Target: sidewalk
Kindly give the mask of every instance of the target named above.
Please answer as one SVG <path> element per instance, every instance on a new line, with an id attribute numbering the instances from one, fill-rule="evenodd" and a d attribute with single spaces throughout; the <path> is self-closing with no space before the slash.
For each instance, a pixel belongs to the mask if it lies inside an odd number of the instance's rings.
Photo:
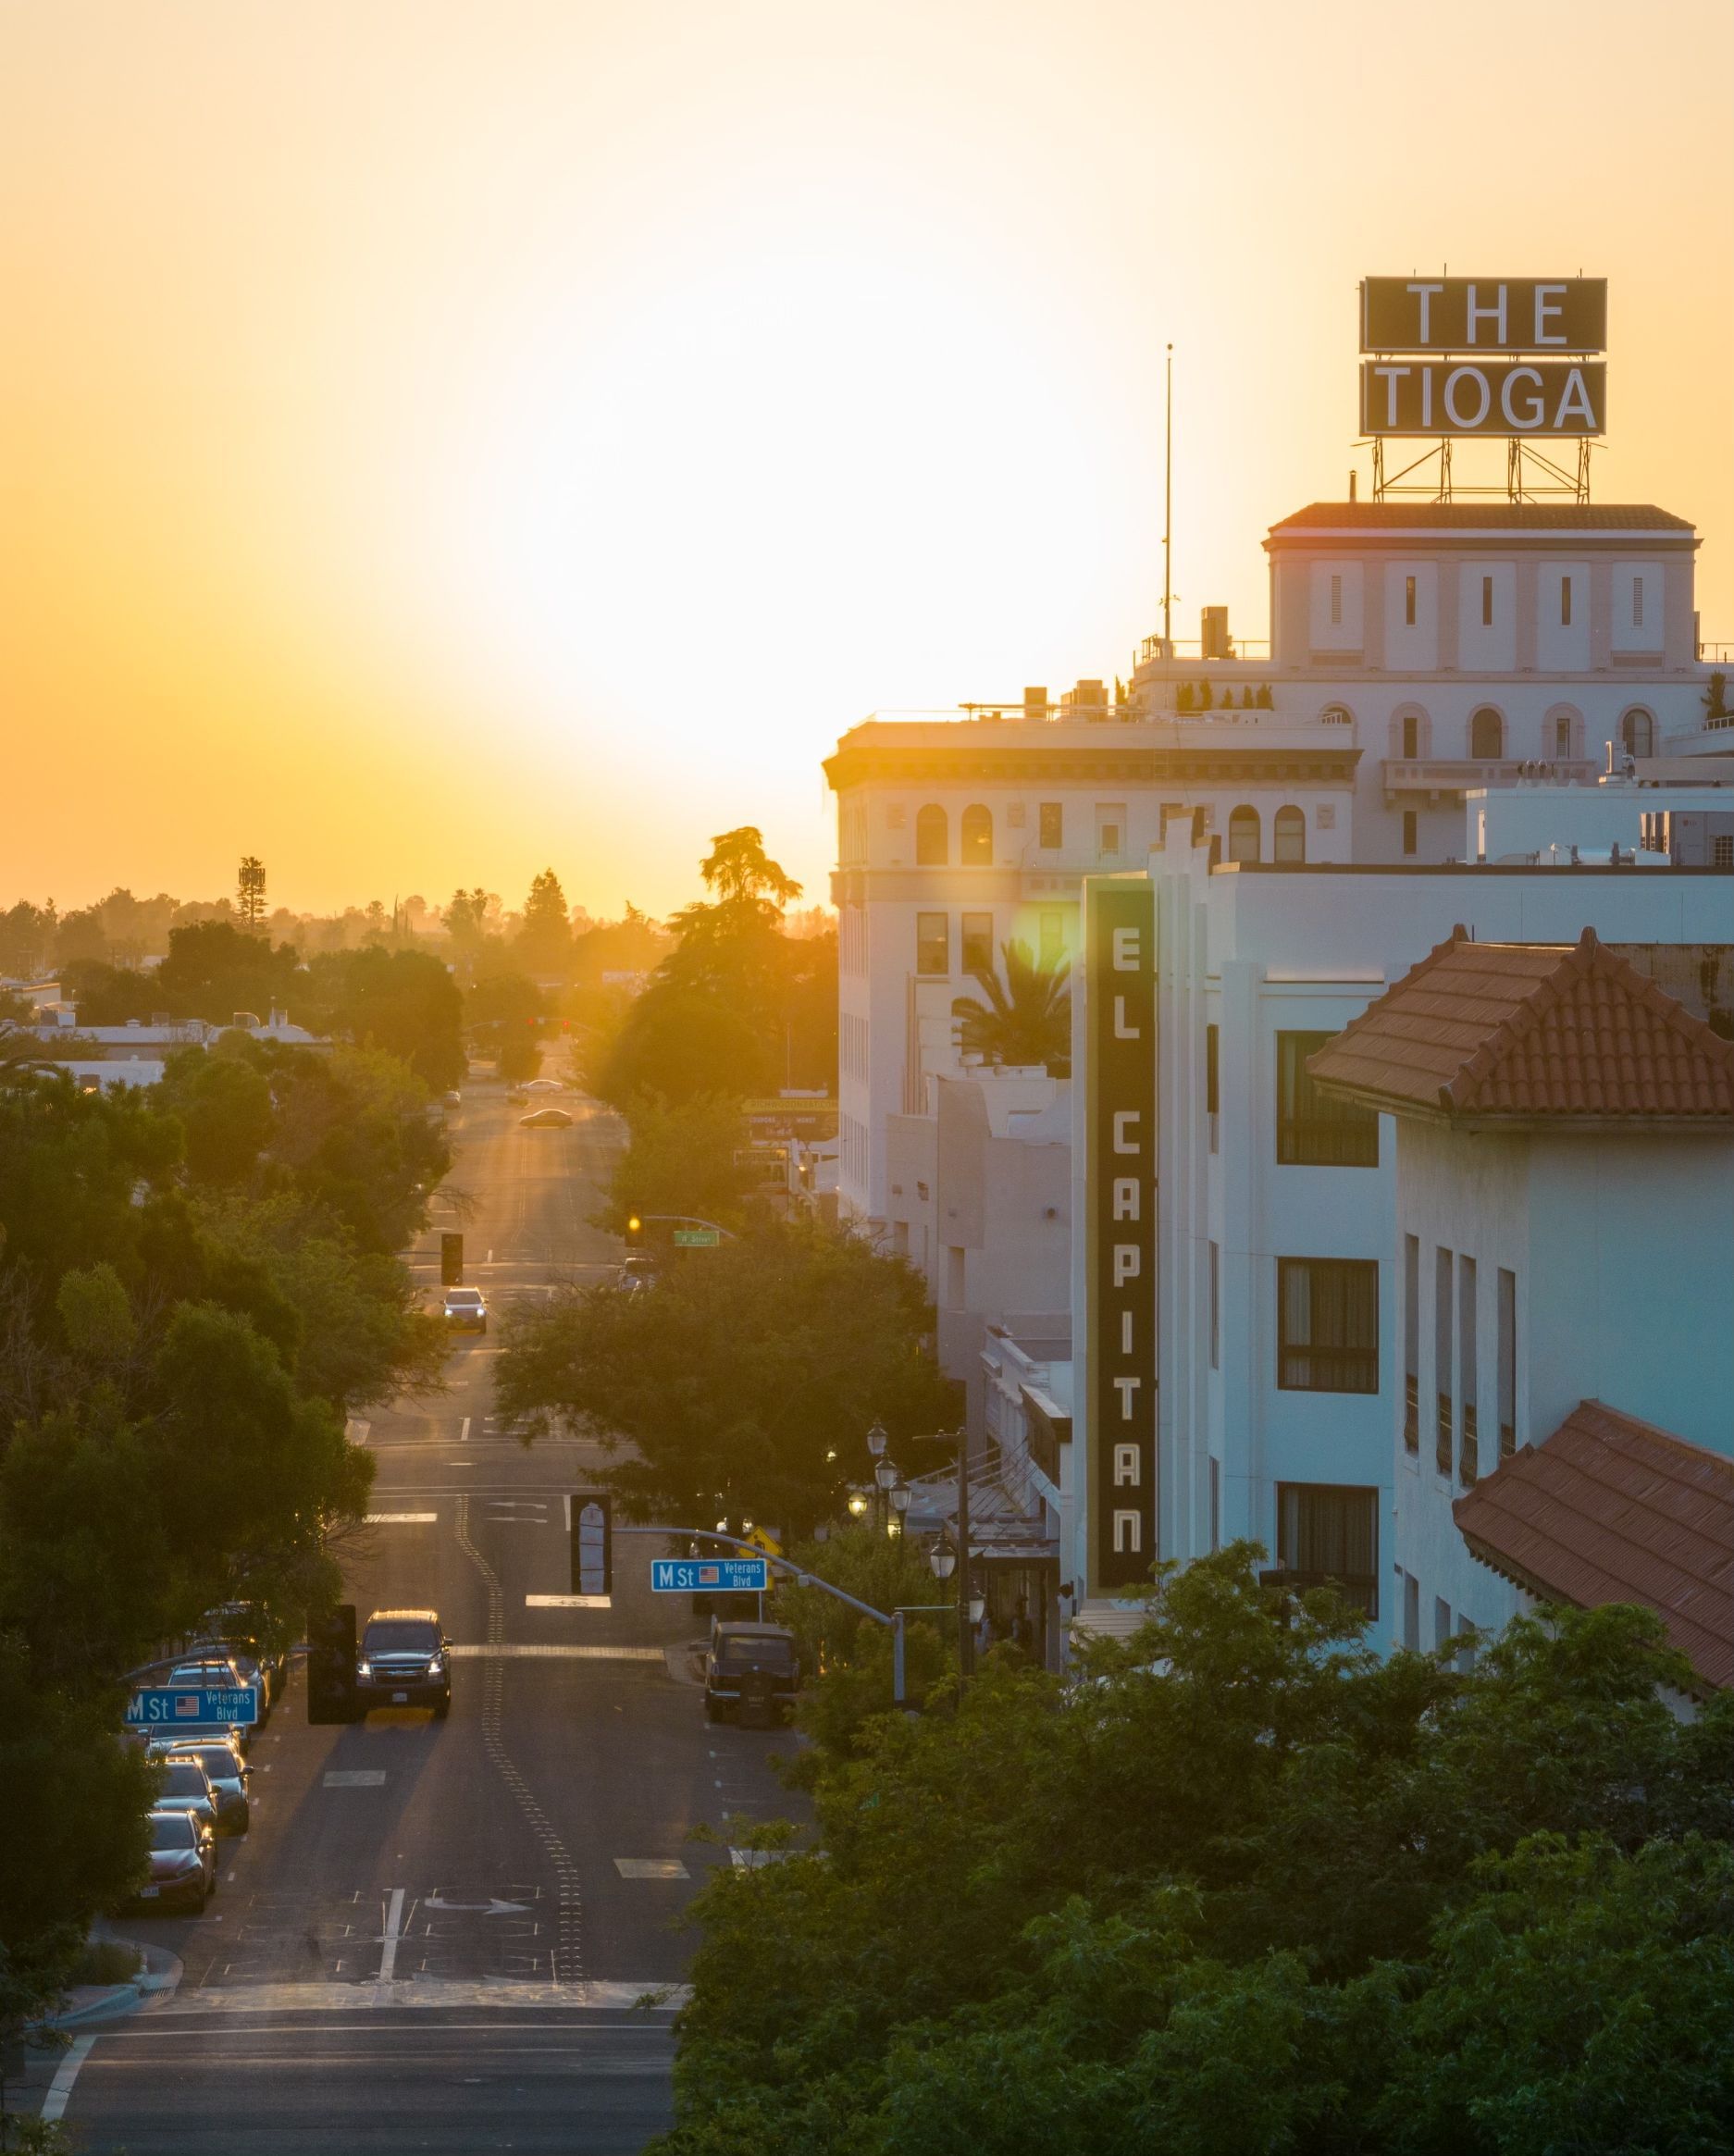
<path id="1" fill-rule="evenodd" d="M 171 1994 L 180 1982 L 184 1964 L 165 1948 L 141 1941 L 117 1939 L 113 1942 L 133 1947 L 144 1957 L 137 1976 L 126 1983 L 111 1986 L 78 1986 L 69 1990 L 68 2008 L 46 2026 L 62 2030 L 76 2030 L 134 2012 L 148 1999 Z"/>

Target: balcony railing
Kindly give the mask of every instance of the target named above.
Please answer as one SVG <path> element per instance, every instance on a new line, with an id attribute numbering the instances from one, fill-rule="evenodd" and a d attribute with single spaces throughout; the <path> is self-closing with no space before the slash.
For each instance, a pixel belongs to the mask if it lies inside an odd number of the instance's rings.
<path id="1" fill-rule="evenodd" d="M 1387 795 L 1404 791 L 1451 792 L 1463 793 L 1472 789 L 1514 787 L 1527 777 L 1539 777 L 1546 784 L 1592 786 L 1602 768 L 1592 759 L 1520 760 L 1430 757 L 1418 759 L 1387 758 L 1382 764 L 1383 787 Z"/>
<path id="2" fill-rule="evenodd" d="M 1340 1575 L 1320 1571 L 1303 1571 L 1280 1567 L 1262 1570 L 1259 1575 L 1260 1584 L 1297 1594 L 1322 1588 L 1332 1588 L 1350 1605 L 1358 1607 L 1370 1620 L 1378 1617 L 1378 1580 L 1372 1575 Z"/>

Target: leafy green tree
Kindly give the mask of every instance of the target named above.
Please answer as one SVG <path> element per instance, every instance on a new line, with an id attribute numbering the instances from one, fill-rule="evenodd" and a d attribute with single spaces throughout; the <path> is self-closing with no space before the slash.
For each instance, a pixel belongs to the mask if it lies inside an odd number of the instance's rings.
<path id="1" fill-rule="evenodd" d="M 102 960 L 80 959 L 61 968 L 63 996 L 76 1004 L 81 1026 L 120 1025 L 133 1019 L 143 1021 L 164 1006 L 154 975 L 117 967 Z"/>
<path id="2" fill-rule="evenodd" d="M 316 956 L 308 966 L 303 1003 L 316 1030 L 328 1031 L 363 1048 L 380 1050 L 399 1059 L 427 1087 L 438 1092 L 459 1084 L 464 1072 L 463 994 L 443 964 L 429 952 L 373 947 Z"/>
<path id="3" fill-rule="evenodd" d="M 1056 2140 L 1116 2156 L 1158 2147 L 1200 2156 L 1282 2149 L 1319 2156 L 1541 2156 L 1543 2150 L 1706 2151 L 1728 2143 L 1734 2106 L 1726 2030 L 1734 2003 L 1734 1703 L 1723 1696 L 1684 1727 L 1656 1699 L 1687 1674 L 1652 1612 L 1616 1609 L 1522 1619 L 1465 1671 L 1447 1655 L 1376 1657 L 1362 1644 L 1359 1615 L 1322 1591 L 1294 1599 L 1259 1586 L 1257 1548 L 1242 1543 L 1164 1578 L 1140 1635 L 1092 1646 L 1070 1684 L 996 1654 L 948 1713 L 828 1717 L 823 1694 L 861 1684 L 850 1649 L 820 1685 L 798 1775 L 813 1791 L 815 1854 L 713 1877 L 695 1904 L 703 1930 L 677 2063 L 674 2156 L 753 2145 L 811 2156 L 1007 2156 Z"/>
<path id="4" fill-rule="evenodd" d="M 45 973 L 52 960 L 58 919 L 52 900 L 43 909 L 22 898 L 0 914 L 0 973 L 27 980 Z"/>
<path id="5" fill-rule="evenodd" d="M 894 1433 L 940 1429 L 953 1419 L 951 1393 L 924 1347 L 933 1324 L 923 1281 L 905 1260 L 878 1254 L 863 1242 L 802 1223 L 763 1222 L 717 1248 L 687 1254 L 651 1291 L 626 1295 L 608 1288 L 579 1290 L 514 1316 L 496 1370 L 500 1412 L 532 1436 L 570 1430 L 635 1451 L 608 1473 L 631 1517 L 707 1525 L 725 1518 L 804 1532 L 836 1510 L 848 1481 L 864 1472 L 864 1432 L 878 1415 Z"/>
<path id="6" fill-rule="evenodd" d="M 723 1093 L 738 1100 L 757 1097 L 771 1087 L 777 1074 L 776 1044 L 767 1038 L 751 1011 L 706 991 L 655 983 L 629 1007 L 618 1035 L 603 1046 L 599 1064 L 587 1067 L 587 1082 L 598 1097 L 623 1109 L 630 1101 L 658 1097 L 676 1105 Z"/>
<path id="7" fill-rule="evenodd" d="M 983 995 L 954 998 L 952 1014 L 959 1022 L 959 1044 L 963 1054 L 978 1056 L 992 1065 L 1041 1066 L 1057 1078 L 1071 1075 L 1071 1004 L 1067 961 L 1036 964 L 1026 943 L 1014 939 L 1002 945 L 1005 982 L 989 970 L 974 973 Z"/>
<path id="8" fill-rule="evenodd" d="M 537 974 L 564 977 L 570 968 L 573 941 L 567 902 L 558 878 L 551 866 L 533 878 L 523 911 L 522 925 L 516 941 L 515 955 L 523 965 Z"/>
<path id="9" fill-rule="evenodd" d="M 241 860 L 238 874 L 236 911 L 242 925 L 249 933 L 258 933 L 263 927 L 266 911 L 266 874 L 265 864 L 256 857 L 249 855 Z"/>
<path id="10" fill-rule="evenodd" d="M 173 1051 L 166 1060 L 159 1090 L 162 1105 L 180 1118 L 185 1135 L 185 1159 L 188 1171 L 196 1182 L 216 1186 L 236 1185 L 251 1181 L 276 1126 L 270 1085 L 255 1063 L 234 1055 L 207 1055 L 202 1047 L 189 1047 Z"/>
<path id="11" fill-rule="evenodd" d="M 734 1228 L 742 1225 L 753 1177 L 738 1162 L 749 1135 L 737 1101 L 722 1096 L 699 1095 L 673 1108 L 655 1098 L 631 1103 L 628 1146 L 613 1170 L 608 1198 L 594 1223 L 623 1234 L 632 1215 L 687 1215 Z"/>
<path id="12" fill-rule="evenodd" d="M 247 1010 L 264 1019 L 272 1009 L 292 1005 L 300 984 L 298 954 L 291 945 L 271 946 L 259 936 L 245 934 L 229 921 L 215 920 L 179 926 L 170 932 L 168 952 L 154 979 L 164 1007 L 180 1018 L 197 1018 L 217 1025 L 229 1025 L 237 1011 Z"/>

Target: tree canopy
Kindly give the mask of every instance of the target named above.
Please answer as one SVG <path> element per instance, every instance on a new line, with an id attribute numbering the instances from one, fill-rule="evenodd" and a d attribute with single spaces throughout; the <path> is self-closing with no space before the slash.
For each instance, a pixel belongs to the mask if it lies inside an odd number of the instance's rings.
<path id="1" fill-rule="evenodd" d="M 1134 2156 L 1155 2148 L 1205 2156 L 1548 2156 L 1568 2150 L 1705 2156 L 1734 2136 L 1734 1699 L 1720 1696 L 1695 1724 L 1678 1721 L 1656 1690 L 1686 1676 L 1651 1612 L 1617 1609 L 1521 1618 L 1465 1669 L 1443 1655 L 1376 1657 L 1360 1642 L 1360 1618 L 1328 1593 L 1293 1600 L 1258 1585 L 1258 1550 L 1242 1543 L 1166 1578 L 1142 1634 L 1093 1648 L 1068 1682 L 995 1654 L 953 1710 L 831 1726 L 817 1704 L 799 1775 L 814 1794 L 813 1853 L 713 1876 L 694 1906 L 702 1932 L 676 2067 L 676 2129 L 657 2146 L 671 2156 L 757 2147 L 807 2156 L 1016 2156 L 1050 2144 Z"/>
<path id="2" fill-rule="evenodd" d="M 632 1517 L 704 1524 L 744 1518 L 801 1532 L 836 1511 L 848 1481 L 866 1473 L 865 1433 L 877 1416 L 894 1434 L 937 1430 L 953 1419 L 952 1394 L 924 1346 L 933 1322 L 922 1277 L 904 1260 L 878 1254 L 863 1242 L 802 1222 L 761 1222 L 719 1247 L 685 1254 L 650 1291 L 628 1295 L 605 1287 L 577 1290 L 514 1317 L 497 1367 L 498 1412 L 531 1435 L 569 1429 L 635 1449 L 608 1473 Z"/>

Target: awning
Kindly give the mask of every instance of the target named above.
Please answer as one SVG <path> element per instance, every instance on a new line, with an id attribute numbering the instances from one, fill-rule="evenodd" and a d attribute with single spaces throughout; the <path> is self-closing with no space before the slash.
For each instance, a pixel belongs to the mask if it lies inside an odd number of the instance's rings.
<path id="1" fill-rule="evenodd" d="M 1047 1532 L 1046 1512 L 1038 1504 L 1033 1510 L 996 1473 L 985 1472 L 969 1477 L 970 1543 L 972 1555 L 976 1560 L 1036 1563 L 1059 1558 L 1059 1538 Z M 930 1536 L 945 1529 L 956 1537 L 957 1489 L 955 1474 L 944 1471 L 910 1481 L 910 1503 L 905 1517 L 905 1532 Z"/>

